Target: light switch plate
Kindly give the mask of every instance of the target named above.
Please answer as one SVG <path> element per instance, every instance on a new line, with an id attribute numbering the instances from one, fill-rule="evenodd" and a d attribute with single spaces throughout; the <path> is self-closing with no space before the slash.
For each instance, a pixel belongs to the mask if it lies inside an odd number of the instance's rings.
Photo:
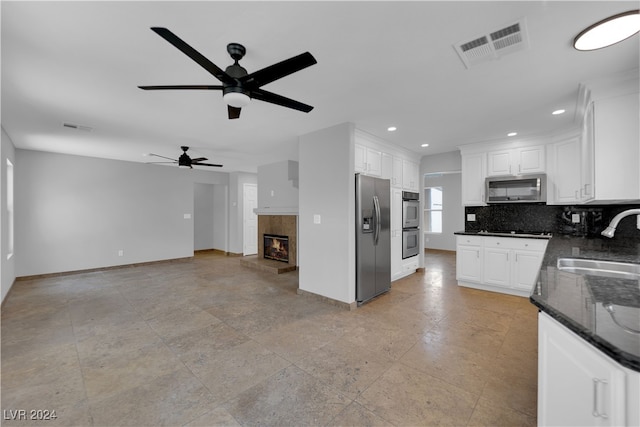
<path id="1" fill-rule="evenodd" d="M 580 214 L 572 214 L 572 223 L 580 223 Z"/>
<path id="2" fill-rule="evenodd" d="M 467 214 L 467 221 L 476 221 L 476 215 L 474 214 Z"/>
<path id="3" fill-rule="evenodd" d="M 318 214 L 314 214 L 313 217 L 314 224 L 321 224 L 321 216 Z"/>

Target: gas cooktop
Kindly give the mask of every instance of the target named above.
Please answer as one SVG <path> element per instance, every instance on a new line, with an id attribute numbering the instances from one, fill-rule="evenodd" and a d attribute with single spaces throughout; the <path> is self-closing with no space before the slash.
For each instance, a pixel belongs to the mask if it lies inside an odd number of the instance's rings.
<path id="1" fill-rule="evenodd" d="M 529 237 L 547 237 L 551 238 L 553 234 L 539 231 L 517 230 L 498 230 L 494 231 L 490 230 L 480 230 L 478 234 L 494 235 L 501 236 L 506 236 Z"/>

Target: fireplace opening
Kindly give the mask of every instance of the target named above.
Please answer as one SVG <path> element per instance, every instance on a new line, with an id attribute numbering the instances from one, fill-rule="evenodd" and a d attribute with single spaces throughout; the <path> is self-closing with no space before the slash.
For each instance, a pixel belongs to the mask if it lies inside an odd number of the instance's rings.
<path id="1" fill-rule="evenodd" d="M 289 247 L 288 236 L 277 235 L 267 234 L 263 234 L 264 244 L 264 258 L 267 259 L 275 260 L 287 263 L 289 262 Z"/>

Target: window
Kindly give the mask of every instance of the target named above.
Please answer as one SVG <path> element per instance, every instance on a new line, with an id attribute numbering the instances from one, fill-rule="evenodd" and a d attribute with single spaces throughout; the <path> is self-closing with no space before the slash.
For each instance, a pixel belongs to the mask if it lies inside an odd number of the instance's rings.
<path id="1" fill-rule="evenodd" d="M 6 171 L 7 175 L 6 183 L 7 181 L 7 254 L 8 252 L 7 259 L 12 257 L 14 250 L 14 173 L 13 164 L 7 159 Z"/>
<path id="2" fill-rule="evenodd" d="M 443 191 L 442 187 L 427 187 L 425 190 L 425 199 L 424 222 L 425 231 L 432 233 L 442 233 L 442 220 L 443 198 Z"/>

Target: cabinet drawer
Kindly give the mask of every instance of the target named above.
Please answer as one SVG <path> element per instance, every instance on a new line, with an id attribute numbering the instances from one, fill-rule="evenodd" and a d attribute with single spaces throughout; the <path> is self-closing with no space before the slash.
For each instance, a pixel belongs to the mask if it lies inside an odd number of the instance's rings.
<path id="1" fill-rule="evenodd" d="M 542 239 L 509 238 L 507 237 L 503 238 L 499 237 L 484 237 L 484 248 L 494 248 L 515 249 L 537 251 L 544 251 L 548 242 Z"/>
<path id="2" fill-rule="evenodd" d="M 481 236 L 459 235 L 457 236 L 456 237 L 456 241 L 458 245 L 477 246 L 481 246 L 482 244 L 482 236 Z"/>
<path id="3" fill-rule="evenodd" d="M 419 266 L 419 261 L 417 256 L 415 256 L 414 259 L 409 260 L 405 260 L 403 263 L 402 270 L 405 271 L 415 271 Z"/>

